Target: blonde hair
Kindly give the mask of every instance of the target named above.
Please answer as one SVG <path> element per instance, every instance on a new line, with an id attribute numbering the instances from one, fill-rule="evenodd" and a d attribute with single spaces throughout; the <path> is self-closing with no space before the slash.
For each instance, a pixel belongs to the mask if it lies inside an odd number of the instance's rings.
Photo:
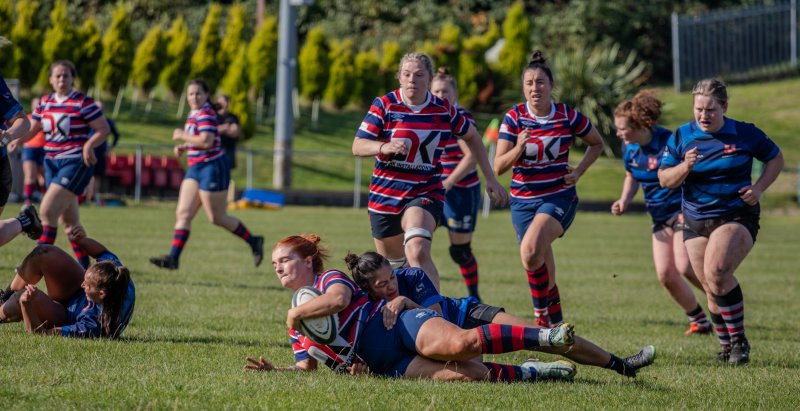
<path id="1" fill-rule="evenodd" d="M 722 80 L 716 79 L 702 79 L 694 87 L 692 91 L 692 96 L 701 95 L 711 97 L 718 103 L 723 106 L 727 105 L 728 99 L 727 86 Z"/>
<path id="2" fill-rule="evenodd" d="M 417 52 L 412 52 L 404 55 L 401 59 L 399 64 L 398 69 L 397 75 L 399 75 L 404 63 L 414 61 L 421 63 L 428 73 L 432 79 L 434 74 L 433 69 L 433 65 L 431 57 L 425 53 Z"/>

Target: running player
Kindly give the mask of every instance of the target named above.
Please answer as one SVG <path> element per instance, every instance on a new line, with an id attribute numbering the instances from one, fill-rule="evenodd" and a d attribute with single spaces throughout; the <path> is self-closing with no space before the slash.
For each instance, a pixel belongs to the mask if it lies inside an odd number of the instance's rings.
<path id="1" fill-rule="evenodd" d="M 552 247 L 553 241 L 562 236 L 573 222 L 578 202 L 575 186 L 578 180 L 603 151 L 603 140 L 588 118 L 563 103 L 556 103 L 550 99 L 554 84 L 552 72 L 541 52 L 536 49 L 522 73 L 523 93 L 527 101 L 516 105 L 507 112 L 501 126 L 494 166 L 498 176 L 513 167 L 513 176 L 511 182 L 511 200 L 512 220 L 520 247 L 522 264 L 527 274 L 537 324 L 544 326 L 559 324 L 563 321 L 559 293 L 555 278 L 555 262 Z M 569 150 L 576 136 L 581 138 L 587 145 L 586 152 L 577 167 L 573 169 L 568 165 Z"/>
<path id="2" fill-rule="evenodd" d="M 441 157 L 443 184 L 445 191 L 444 224 L 447 228 L 450 241 L 449 253 L 452 259 L 457 264 L 468 290 L 469 295 L 479 300 L 478 285 L 478 265 L 471 248 L 471 240 L 476 226 L 478 209 L 481 195 L 480 182 L 475 166 L 476 162 L 464 142 L 456 137 L 450 139 L 445 147 Z M 440 67 L 435 75 L 431 84 L 431 93 L 435 96 L 450 102 L 462 116 L 475 126 L 475 122 L 472 114 L 457 104 L 457 88 L 455 79 L 445 67 Z"/>
<path id="3" fill-rule="evenodd" d="M 441 318 L 435 311 L 423 309 L 408 310 L 401 313 L 395 326 L 388 330 L 383 324 L 382 315 L 376 315 L 384 305 L 383 301 L 371 302 L 360 288 L 342 272 L 337 270 L 324 271 L 325 250 L 320 249 L 318 235 L 288 237 L 277 243 L 273 250 L 272 261 L 276 274 L 284 287 L 293 290 L 312 285 L 320 289 L 323 295 L 295 308 L 290 309 L 287 315 L 287 324 L 295 353 L 296 364 L 292 367 L 276 367 L 262 358 L 258 360 L 248 357 L 245 368 L 264 371 L 313 370 L 317 369 L 317 356 L 311 357 L 311 347 L 331 352 L 331 347 L 315 345 L 296 331 L 301 319 L 339 314 L 339 334 L 374 373 L 391 377 L 424 378 L 473 381 L 478 380 L 500 381 L 553 379 L 568 379 L 575 375 L 574 365 L 565 361 L 550 363 L 530 361 L 520 366 L 503 365 L 477 362 L 473 359 L 483 353 L 500 353 L 547 345 L 570 345 L 573 337 L 571 324 L 555 329 L 542 329 L 513 326 L 482 326 L 473 330 L 462 330 Z"/>
<path id="4" fill-rule="evenodd" d="M 95 240 L 86 237 L 81 228 L 70 231 L 70 240 L 78 245 L 84 252 L 98 261 L 85 271 L 78 262 L 56 246 L 44 244 L 37 246 L 23 261 L 17 269 L 17 273 L 9 288 L 0 297 L 4 301 L 0 307 L 0 322 L 12 322 L 23 321 L 28 331 L 68 337 L 97 337 L 116 338 L 124 331 L 132 316 L 135 303 L 135 288 L 127 268 L 123 266 L 116 256 Z M 47 294 L 34 286 L 43 279 L 47 288 Z"/>
<path id="5" fill-rule="evenodd" d="M 94 166 L 97 161 L 93 149 L 104 142 L 109 131 L 107 121 L 93 99 L 73 89 L 73 83 L 77 72 L 72 62 L 65 60 L 57 60 L 48 68 L 49 80 L 54 92 L 41 98 L 32 118 L 31 129 L 26 138 L 30 137 L 43 130 L 45 134 L 45 182 L 47 189 L 41 203 L 41 212 L 43 231 L 38 244 L 51 244 L 55 242 L 59 219 L 63 223 L 65 232 L 69 237 L 71 231 L 80 229 L 80 217 L 77 197 L 83 193 L 92 175 Z M 85 269 L 89 266 L 89 258 L 75 243 L 71 243 L 76 258 Z M 94 131 L 90 136 L 89 129 Z"/>
<path id="6" fill-rule="evenodd" d="M 183 142 L 175 147 L 175 154 L 179 156 L 187 152 L 189 169 L 180 187 L 172 245 L 169 254 L 150 258 L 150 262 L 159 267 L 173 270 L 179 268 L 179 259 L 190 233 L 191 223 L 200 207 L 203 207 L 209 220 L 214 224 L 226 229 L 243 239 L 250 246 L 256 268 L 261 264 L 263 257 L 263 237 L 253 235 L 237 218 L 227 215 L 227 191 L 230 180 L 230 169 L 224 159 L 217 127 L 217 115 L 209 100 L 209 89 L 204 81 L 195 79 L 189 82 L 187 88 L 187 100 L 191 109 L 183 129 L 174 129 L 173 140 Z"/>
<path id="7" fill-rule="evenodd" d="M 536 327 L 533 323 L 507 313 L 503 308 L 480 303 L 474 297 L 460 298 L 453 298 L 441 296 L 423 271 L 418 268 L 404 268 L 392 270 L 387 260 L 376 252 L 368 252 L 360 256 L 349 254 L 345 259 L 355 282 L 375 300 L 386 300 L 387 304 L 382 310 L 384 325 L 392 327 L 400 314 L 404 309 L 429 308 L 441 313 L 443 318 L 463 329 L 471 329 L 488 324 L 500 324 Z M 630 377 L 635 377 L 638 369 L 652 364 L 655 356 L 654 346 L 648 346 L 635 355 L 622 359 L 602 349 L 591 342 L 576 335 L 573 346 L 549 347 L 538 347 L 537 351 L 562 355 L 578 363 L 612 369 L 618 373 Z"/>
<path id="8" fill-rule="evenodd" d="M 648 92 L 642 91 L 632 98 L 619 104 L 613 113 L 617 136 L 626 144 L 623 158 L 626 174 L 620 198 L 612 204 L 611 211 L 613 215 L 622 215 L 627 209 L 638 188 L 642 186 L 647 209 L 652 219 L 652 246 L 654 263 L 659 281 L 670 296 L 684 311 L 689 319 L 689 328 L 684 334 L 707 334 L 711 332 L 711 326 L 691 289 L 683 277 L 700 290 L 705 291 L 692 270 L 683 240 L 681 205 L 681 190 L 662 188 L 658 180 L 658 169 L 664 149 L 671 132 L 656 125 L 661 113 L 662 102 Z"/>
<path id="9" fill-rule="evenodd" d="M 431 257 L 431 243 L 433 232 L 441 220 L 445 195 L 441 176 L 442 166 L 439 160 L 452 135 L 460 136 L 485 175 L 488 193 L 494 194 L 497 203 L 506 203 L 507 195 L 493 174 L 479 135 L 474 126 L 447 101 L 432 95 L 429 90 L 433 74 L 431 58 L 424 53 L 408 53 L 401 59 L 397 75 L 400 88 L 374 100 L 355 137 L 352 148 L 354 155 L 366 157 L 375 156 L 376 160 L 371 183 L 368 206 L 373 236 L 377 250 L 399 268 L 407 262 L 411 265 L 423 268 L 438 288 L 439 276 Z"/>
<path id="10" fill-rule="evenodd" d="M 682 204 L 684 215 L 684 240 L 692 267 L 706 290 L 711 320 L 719 338 L 722 349 L 716 359 L 737 365 L 748 363 L 750 347 L 745 334 L 743 293 L 734 272 L 753 247 L 759 228 L 760 208 L 759 201 L 762 194 L 776 179 L 784 164 L 783 156 L 778 146 L 754 125 L 724 117 L 728 107 L 727 87 L 721 80 L 705 79 L 697 83 L 692 91 L 694 120 L 678 128 L 668 141 L 658 175 L 661 185 L 668 188 L 682 187 Z M 754 184 L 751 179 L 752 163 L 754 158 L 765 163 L 762 174 Z"/>

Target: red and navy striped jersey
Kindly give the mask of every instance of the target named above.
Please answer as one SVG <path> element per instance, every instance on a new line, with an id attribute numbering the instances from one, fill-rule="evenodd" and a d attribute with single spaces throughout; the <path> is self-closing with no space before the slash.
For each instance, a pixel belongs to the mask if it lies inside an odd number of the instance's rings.
<path id="1" fill-rule="evenodd" d="M 445 179 L 452 173 L 464 156 L 464 154 L 458 143 L 458 137 L 454 136 L 448 141 L 440 160 L 442 167 L 442 179 Z M 464 188 L 469 188 L 480 184 L 480 180 L 476 168 L 473 166 L 472 170 L 453 186 Z M 453 104 L 459 113 L 469 121 L 471 125 L 475 125 L 475 121 L 471 113 L 457 104 Z"/>
<path id="2" fill-rule="evenodd" d="M 374 302 L 370 300 L 366 293 L 362 290 L 345 274 L 338 270 L 332 269 L 316 276 L 312 285 L 324 294 L 328 288 L 336 284 L 342 284 L 352 291 L 350 302 L 347 307 L 338 313 L 338 321 L 339 325 L 338 334 L 348 342 L 352 347 L 356 347 L 356 340 L 365 325 L 366 321 L 359 321 L 360 317 L 364 320 L 369 319 L 383 307 L 385 301 Z M 303 346 L 300 336 L 303 334 L 296 330 L 290 329 L 289 334 L 296 362 L 300 362 L 311 357 Z"/>
<path id="3" fill-rule="evenodd" d="M 752 124 L 738 121 L 725 117 L 723 126 L 717 131 L 710 134 L 702 131 L 695 120 L 679 127 L 669 139 L 659 168 L 664 169 L 676 166 L 682 162 L 686 153 L 692 149 L 697 148 L 697 162 L 682 184 L 682 207 L 685 217 L 695 220 L 713 219 L 732 214 L 747 204 L 740 198 L 739 189 L 751 185 L 752 162 L 754 158 L 766 163 L 776 157 L 780 152 L 779 147 L 761 130 Z"/>
<path id="4" fill-rule="evenodd" d="M 102 110 L 95 104 L 93 99 L 77 91 L 73 91 L 65 97 L 59 99 L 55 93 L 41 97 L 39 104 L 33 112 L 32 118 L 41 123 L 45 136 L 45 151 L 48 158 L 59 159 L 82 158 L 82 148 L 91 136 L 89 123 L 103 115 Z"/>
<path id="5" fill-rule="evenodd" d="M 400 214 L 406 203 L 416 198 L 424 196 L 434 201 L 444 202 L 444 190 L 442 184 L 442 167 L 440 159 L 447 144 L 454 134 L 458 136 L 467 134 L 471 123 L 448 102 L 428 93 L 426 102 L 419 106 L 411 107 L 402 101 L 400 90 L 398 89 L 374 100 L 355 137 L 384 142 L 401 141 L 405 143 L 408 149 L 408 154 L 391 156 L 377 155 L 371 182 L 368 205 L 370 211 L 383 214 Z"/>
<path id="6" fill-rule="evenodd" d="M 516 145 L 518 134 L 526 129 L 532 138 L 526 145 L 525 153 L 514 163 L 512 179 L 510 184 L 512 201 L 523 201 L 543 198 L 551 196 L 575 195 L 575 187 L 565 187 L 564 177 L 567 173 L 569 150 L 574 141 L 574 136 L 584 137 L 591 131 L 592 125 L 588 118 L 563 103 L 551 103 L 551 111 L 547 117 L 537 117 L 528 109 L 528 104 L 524 102 L 516 105 L 507 112 L 501 125 L 499 138 L 509 141 Z"/>
<path id="7" fill-rule="evenodd" d="M 197 110 L 192 110 L 188 115 L 184 128 L 185 132 L 191 135 L 196 136 L 203 132 L 211 133 L 214 137 L 211 147 L 206 149 L 195 147 L 188 143 L 187 158 L 189 167 L 198 163 L 212 161 L 222 156 L 221 141 L 217 126 L 217 114 L 210 102 L 207 102 Z"/>

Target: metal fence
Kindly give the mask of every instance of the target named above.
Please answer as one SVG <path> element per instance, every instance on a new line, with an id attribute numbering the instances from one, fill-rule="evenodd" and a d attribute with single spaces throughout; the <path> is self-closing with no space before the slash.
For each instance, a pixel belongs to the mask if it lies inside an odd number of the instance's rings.
<path id="1" fill-rule="evenodd" d="M 725 10 L 693 16 L 680 16 L 676 13 L 672 13 L 672 40 L 674 85 L 676 92 L 685 89 L 701 79 L 711 77 L 722 77 L 729 80 L 744 80 L 751 78 L 779 74 L 797 69 L 798 29 L 797 0 L 783 0 L 775 4 Z"/>

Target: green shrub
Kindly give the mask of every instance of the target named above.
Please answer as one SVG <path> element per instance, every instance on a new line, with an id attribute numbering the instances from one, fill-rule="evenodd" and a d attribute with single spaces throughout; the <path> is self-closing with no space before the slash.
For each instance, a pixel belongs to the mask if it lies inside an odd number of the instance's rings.
<path id="1" fill-rule="evenodd" d="M 299 53 L 299 83 L 300 93 L 305 97 L 309 99 L 314 99 L 320 97 L 326 89 L 329 74 L 333 70 L 331 66 L 331 60 L 334 55 L 329 56 L 329 52 L 326 37 L 321 27 L 314 27 L 309 31 L 305 42 Z"/>
<path id="2" fill-rule="evenodd" d="M 327 86 L 324 93 L 324 99 L 335 108 L 341 108 L 349 101 L 353 91 L 352 89 L 355 81 L 353 61 L 354 59 L 352 42 L 349 40 L 333 41 L 329 56 L 331 61 L 329 79 Z"/>
<path id="3" fill-rule="evenodd" d="M 277 30 L 278 22 L 276 17 L 272 16 L 265 16 L 262 27 L 257 30 L 247 49 L 247 64 L 249 84 L 254 94 L 258 95 L 258 91 L 265 88 L 269 79 L 275 76 L 277 61 L 277 51 L 278 35 Z"/>
<path id="4" fill-rule="evenodd" d="M 211 90 L 215 90 L 223 72 L 218 60 L 217 55 L 220 45 L 219 26 L 222 9 L 220 5 L 216 3 L 212 3 L 209 7 L 207 14 L 201 29 L 200 36 L 197 46 L 191 58 L 191 68 L 189 77 L 193 79 L 202 79 L 208 84 Z"/>
<path id="5" fill-rule="evenodd" d="M 160 74 L 159 79 L 161 83 L 172 93 L 173 97 L 179 95 L 185 86 L 190 70 L 189 61 L 190 63 L 192 43 L 187 26 L 182 16 L 178 16 L 172 23 L 170 27 L 165 34 L 166 47 L 165 64 L 163 69 Z"/>
<path id="6" fill-rule="evenodd" d="M 133 84 L 146 95 L 158 84 L 158 74 L 160 73 L 165 61 L 165 47 L 162 30 L 160 25 L 155 25 L 149 30 L 136 50 L 131 76 Z"/>
<path id="7" fill-rule="evenodd" d="M 102 37 L 103 50 L 99 64 L 98 79 L 100 87 L 104 90 L 115 93 L 127 84 L 134 52 L 130 23 L 126 6 L 120 3 L 113 12 L 111 25 Z"/>

